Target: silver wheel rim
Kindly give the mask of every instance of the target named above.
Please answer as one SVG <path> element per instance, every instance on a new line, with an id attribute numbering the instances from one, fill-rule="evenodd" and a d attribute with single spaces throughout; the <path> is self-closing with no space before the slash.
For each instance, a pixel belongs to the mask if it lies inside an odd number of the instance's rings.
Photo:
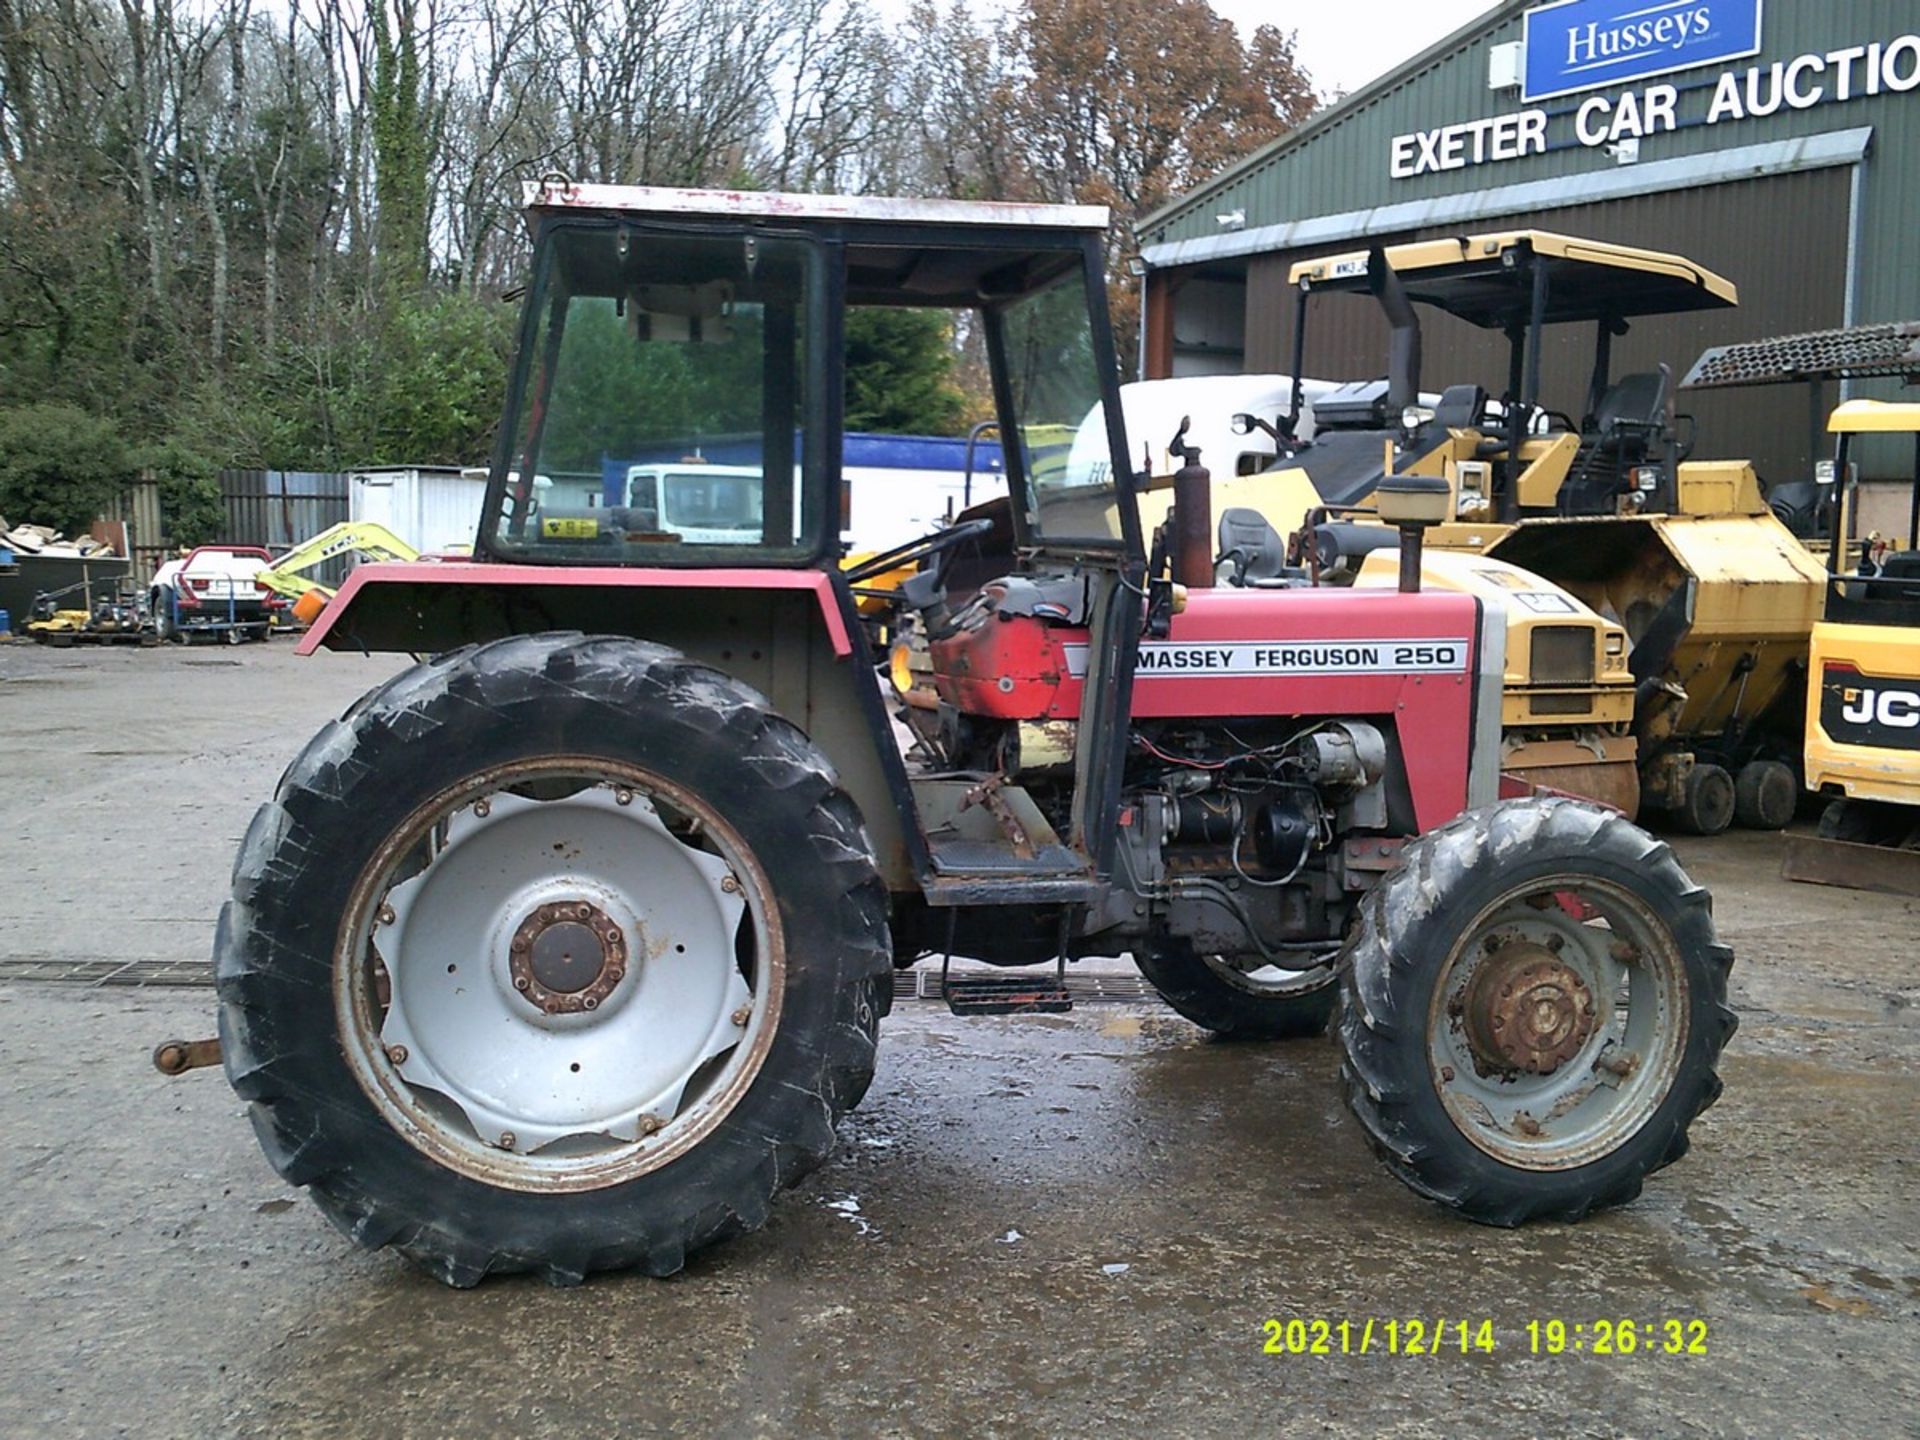
<path id="1" fill-rule="evenodd" d="M 1261 957 L 1253 957 L 1255 962 L 1243 968 L 1228 957 L 1206 953 L 1201 958 L 1206 967 L 1230 988 L 1253 997 L 1273 999 L 1296 998 L 1324 989 L 1335 980 L 1335 972 L 1330 964 L 1294 970 L 1267 962 Z"/>
<path id="2" fill-rule="evenodd" d="M 1483 909 L 1449 953 L 1436 983 L 1427 1030 L 1431 1080 L 1456 1127 L 1475 1145 L 1508 1165 L 1535 1170 L 1563 1170 L 1594 1162 L 1617 1149 L 1645 1126 L 1668 1095 L 1680 1066 L 1688 1031 L 1685 970 L 1669 930 L 1641 898 L 1610 882 L 1570 876 L 1530 882 Z"/>
<path id="3" fill-rule="evenodd" d="M 729 826 L 698 798 L 644 772 L 595 761 L 552 758 L 487 773 L 421 807 L 381 847 L 354 887 L 334 964 L 336 1014 L 355 1076 L 395 1130 L 439 1162 L 493 1185 L 539 1191 L 603 1188 L 654 1170 L 699 1143 L 731 1112 L 763 1064 L 777 1023 L 785 966 L 777 909 L 757 864 Z"/>

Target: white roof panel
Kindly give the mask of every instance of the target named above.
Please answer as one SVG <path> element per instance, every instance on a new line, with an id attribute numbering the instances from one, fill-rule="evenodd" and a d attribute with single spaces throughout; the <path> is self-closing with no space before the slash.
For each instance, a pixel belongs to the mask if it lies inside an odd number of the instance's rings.
<path id="1" fill-rule="evenodd" d="M 584 184 L 552 179 L 524 185 L 524 203 L 528 209 L 614 211 L 664 216 L 736 219 L 842 220 L 855 222 L 965 226 L 1005 226 L 1105 231 L 1111 218 L 1107 207 L 863 196 L 807 195 L 766 192 Z"/>

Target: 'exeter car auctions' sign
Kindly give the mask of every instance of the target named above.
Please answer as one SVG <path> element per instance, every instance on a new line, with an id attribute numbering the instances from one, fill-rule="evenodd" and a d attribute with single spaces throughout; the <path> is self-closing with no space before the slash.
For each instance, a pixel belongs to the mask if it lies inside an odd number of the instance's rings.
<path id="1" fill-rule="evenodd" d="M 1723 69 L 1716 78 L 1683 85 L 1664 80 L 1607 92 L 1611 80 L 1592 82 L 1596 92 L 1552 107 L 1536 104 L 1517 111 L 1407 132 L 1389 139 L 1389 174 L 1397 180 L 1516 160 L 1575 145 L 1598 150 L 1699 126 L 1709 126 L 1920 91 L 1920 30 L 1881 40 L 1867 40 L 1825 51 Z M 1548 9 L 1597 8 L 1582 0 Z M 1759 0 L 1747 0 L 1757 26 Z M 1577 38 L 1584 54 L 1588 38 L 1584 28 Z M 1693 8 L 1718 11 L 1720 0 Z M 1624 9 L 1628 0 L 1614 0 L 1613 9 Z"/>
<path id="2" fill-rule="evenodd" d="M 1586 90 L 1756 55 L 1761 48 L 1762 0 L 1564 0 L 1528 11 L 1524 23 L 1523 99 L 1529 103 Z"/>

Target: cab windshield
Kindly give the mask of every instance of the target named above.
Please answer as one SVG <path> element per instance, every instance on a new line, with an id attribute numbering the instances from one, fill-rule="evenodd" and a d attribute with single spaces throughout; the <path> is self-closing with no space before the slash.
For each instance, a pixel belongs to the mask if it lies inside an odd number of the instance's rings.
<path id="1" fill-rule="evenodd" d="M 691 564 L 788 563 L 820 552 L 825 504 L 812 502 L 814 388 L 806 341 L 818 258 L 807 242 L 742 233 L 696 233 L 628 224 L 554 226 L 544 235 L 520 361 L 522 376 L 510 450 L 482 528 L 490 549 L 515 559 L 577 563 Z"/>
<path id="2" fill-rule="evenodd" d="M 1051 544 L 1110 546 L 1121 542 L 1123 534 L 1085 276 L 1076 272 L 1002 309 L 997 328 L 1009 381 L 1022 469 L 1027 481 L 1027 528 L 1036 539 Z"/>

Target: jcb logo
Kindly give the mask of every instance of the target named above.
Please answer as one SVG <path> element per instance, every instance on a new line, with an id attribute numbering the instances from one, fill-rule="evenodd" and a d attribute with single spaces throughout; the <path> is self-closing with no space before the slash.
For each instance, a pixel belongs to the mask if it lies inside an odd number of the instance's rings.
<path id="1" fill-rule="evenodd" d="M 1847 687 L 1842 690 L 1842 717 L 1853 724 L 1872 725 L 1898 729 L 1920 729 L 1920 693 L 1903 689 L 1861 688 Z"/>
<path id="2" fill-rule="evenodd" d="M 1823 667 L 1819 720 L 1821 730 L 1836 743 L 1920 752 L 1920 688 L 1908 676 L 1886 677 L 1871 675 L 1850 664 L 1828 661 Z"/>

